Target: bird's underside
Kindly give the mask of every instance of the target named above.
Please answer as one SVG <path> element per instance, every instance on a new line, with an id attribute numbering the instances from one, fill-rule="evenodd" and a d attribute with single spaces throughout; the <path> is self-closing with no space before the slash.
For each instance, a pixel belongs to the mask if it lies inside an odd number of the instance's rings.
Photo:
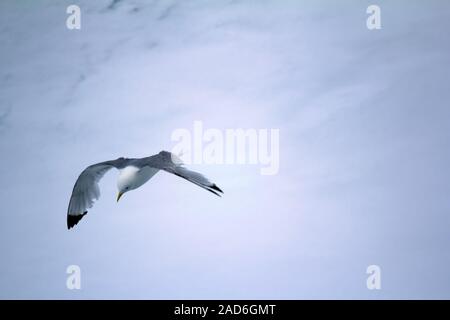
<path id="1" fill-rule="evenodd" d="M 124 182 L 124 190 L 119 190 L 118 200 L 122 194 L 129 191 L 125 185 L 128 183 L 132 184 L 140 179 L 141 183 L 130 189 L 131 190 L 137 188 L 144 183 L 139 175 L 140 172 L 149 171 L 144 169 L 153 169 L 154 173 L 161 170 L 174 174 L 187 180 L 219 196 L 223 191 L 201 174 L 187 169 L 182 164 L 176 156 L 166 151 L 161 151 L 160 153 L 152 156 L 138 159 L 132 159 L 120 158 L 95 164 L 88 167 L 80 174 L 74 186 L 68 208 L 67 217 L 67 225 L 68 229 L 73 227 L 87 214 L 88 210 L 100 196 L 100 192 L 98 183 L 107 171 L 114 167 L 122 172 L 130 171 L 134 172 L 127 177 L 123 178 Z M 119 183 L 121 178 L 119 175 Z"/>

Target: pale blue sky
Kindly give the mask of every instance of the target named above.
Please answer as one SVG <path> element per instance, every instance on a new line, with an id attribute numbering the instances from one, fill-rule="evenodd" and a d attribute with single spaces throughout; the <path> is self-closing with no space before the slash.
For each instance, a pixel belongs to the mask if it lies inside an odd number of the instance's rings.
<path id="1" fill-rule="evenodd" d="M 0 1 L 0 152 L 1 156 L 0 227 L 0 298 L 204 298 L 254 299 L 347 298 L 450 298 L 449 249 L 450 130 L 449 85 L 450 41 L 450 3 L 446 1 L 155 1 L 122 0 L 111 7 L 111 1 Z M 195 167 L 216 182 L 226 194 L 220 199 L 170 174 L 158 173 L 149 183 L 115 203 L 116 172 L 109 172 L 101 183 L 102 196 L 87 216 L 71 231 L 66 230 L 66 209 L 76 177 L 89 164 L 122 156 L 141 157 L 172 148 L 171 133 L 177 128 L 191 128 L 196 119 L 209 128 L 280 128 L 280 174 L 261 177 L 258 165 L 207 165 Z M 82 28 L 78 32 L 65 29 L 66 6 L 75 3 L 82 8 Z M 382 9 L 382 30 L 370 32 L 366 27 L 366 7 L 377 3 Z M 66 290 L 66 266 L 77 263 L 82 271 L 82 291 Z M 382 290 L 370 292 L 366 287 L 366 268 L 375 263 L 382 269 Z"/>

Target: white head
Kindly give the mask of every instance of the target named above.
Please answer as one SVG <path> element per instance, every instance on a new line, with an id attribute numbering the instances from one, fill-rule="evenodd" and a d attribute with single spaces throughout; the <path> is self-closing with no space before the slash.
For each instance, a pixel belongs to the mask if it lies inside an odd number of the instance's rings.
<path id="1" fill-rule="evenodd" d="M 139 168 L 138 168 L 130 166 L 121 170 L 117 181 L 118 193 L 117 197 L 117 201 L 119 201 L 123 194 L 127 192 L 135 189 L 141 185 L 137 185 L 137 175 L 136 175 L 139 170 Z"/>

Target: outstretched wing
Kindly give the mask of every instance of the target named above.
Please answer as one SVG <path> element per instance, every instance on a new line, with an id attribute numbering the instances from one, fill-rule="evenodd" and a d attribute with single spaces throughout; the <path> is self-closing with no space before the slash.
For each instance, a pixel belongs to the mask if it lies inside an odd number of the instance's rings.
<path id="1" fill-rule="evenodd" d="M 154 156 L 143 159 L 148 166 L 166 171 L 167 172 L 174 174 L 187 180 L 211 192 L 220 197 L 223 192 L 217 185 L 209 181 L 206 177 L 199 173 L 186 169 L 183 165 L 181 161 L 178 157 L 171 153 L 166 151 L 161 151 L 160 153 Z"/>
<path id="2" fill-rule="evenodd" d="M 122 160 L 120 159 L 113 161 L 108 161 L 92 165 L 86 168 L 79 176 L 74 186 L 68 207 L 67 218 L 67 226 L 69 230 L 81 220 L 83 216 L 87 214 L 87 209 L 91 208 L 96 200 L 100 198 L 100 191 L 98 183 L 107 171 L 114 167 L 118 167 L 117 161 Z"/>

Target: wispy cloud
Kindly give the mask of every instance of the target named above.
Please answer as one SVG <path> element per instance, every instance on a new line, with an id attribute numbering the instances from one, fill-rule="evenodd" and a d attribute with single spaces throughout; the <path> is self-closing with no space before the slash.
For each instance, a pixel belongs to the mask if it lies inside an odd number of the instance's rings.
<path id="1" fill-rule="evenodd" d="M 367 31 L 365 2 L 267 1 L 78 1 L 82 11 L 82 30 L 70 31 L 65 28 L 65 6 L 44 0 L 31 2 L 1 1 L 0 6 L 0 63 L 0 123 L 4 129 L 0 137 L 1 177 L 9 186 L 0 192 L 3 211 L 15 213 L 0 215 L 0 245 L 5 263 L 0 268 L 1 297 L 72 298 L 60 281 L 68 264 L 79 264 L 91 283 L 78 297 L 93 298 L 373 298 L 365 289 L 365 268 L 373 262 L 390 270 L 389 291 L 381 291 L 380 297 L 449 297 L 447 240 L 449 172 L 449 80 L 449 46 L 444 30 L 450 29 L 448 2 L 381 1 L 383 28 L 379 31 Z M 101 183 L 102 197 L 76 232 L 66 233 L 65 222 L 66 205 L 76 177 L 86 165 L 120 156 L 143 156 L 172 148 L 171 133 L 175 128 L 191 128 L 195 120 L 201 120 L 207 128 L 280 128 L 280 172 L 275 177 L 261 177 L 257 166 L 206 166 L 201 169 L 227 191 L 220 201 L 163 173 L 118 205 L 114 202 L 115 174 L 108 174 Z M 433 278 L 423 274 L 424 270 L 433 270 Z"/>
<path id="2" fill-rule="evenodd" d="M 10 115 L 12 109 L 9 107 L 10 108 L 6 108 L 4 111 L 0 111 L 0 127 L 4 126 L 7 120 L 7 119 Z"/>

